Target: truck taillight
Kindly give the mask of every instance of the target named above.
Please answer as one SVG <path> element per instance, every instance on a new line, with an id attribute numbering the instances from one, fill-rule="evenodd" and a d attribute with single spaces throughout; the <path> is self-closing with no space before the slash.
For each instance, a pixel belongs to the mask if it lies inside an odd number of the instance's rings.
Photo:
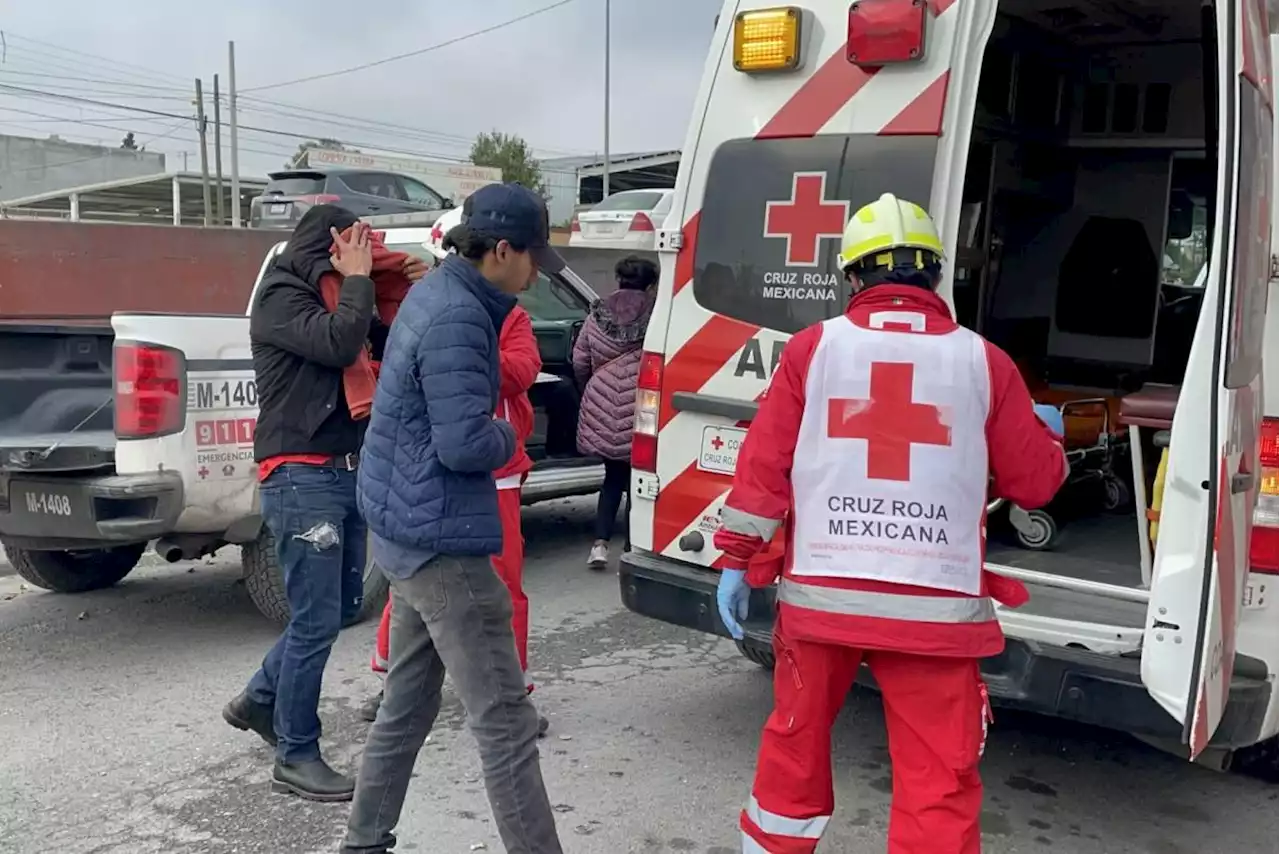
<path id="1" fill-rule="evenodd" d="M 848 13 L 847 60 L 863 68 L 920 60 L 924 57 L 925 42 L 926 3 L 922 0 L 860 0 L 851 5 Z"/>
<path id="2" fill-rule="evenodd" d="M 300 197 L 305 201 L 313 205 L 332 204 L 340 201 L 341 197 L 337 195 L 327 194 L 318 194 L 314 195 Z"/>
<path id="3" fill-rule="evenodd" d="M 656 472 L 660 404 L 663 367 L 663 358 L 660 354 L 645 352 L 642 357 L 638 375 L 632 447 L 632 467 L 641 471 Z"/>
<path id="4" fill-rule="evenodd" d="M 185 359 L 180 351 L 162 346 L 133 342 L 119 342 L 113 348 L 113 365 L 115 420 L 115 435 L 121 439 L 151 438 L 181 432 L 185 418 Z"/>
<path id="5" fill-rule="evenodd" d="M 1280 545 L 1280 502 L 1277 491 L 1280 484 L 1280 452 L 1278 448 L 1278 422 L 1276 418 L 1268 417 L 1262 420 L 1260 439 L 1260 482 L 1254 514 L 1251 538 L 1250 563 L 1252 571 L 1276 574 L 1280 568 Z"/>
<path id="6" fill-rule="evenodd" d="M 649 216 L 641 212 L 637 212 L 633 217 L 629 227 L 629 231 L 634 232 L 654 232 L 654 226 L 652 221 Z"/>

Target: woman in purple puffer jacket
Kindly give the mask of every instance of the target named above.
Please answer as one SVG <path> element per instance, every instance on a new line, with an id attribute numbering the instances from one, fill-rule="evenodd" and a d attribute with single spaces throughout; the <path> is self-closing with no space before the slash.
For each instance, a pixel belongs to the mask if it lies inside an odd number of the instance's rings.
<path id="1" fill-rule="evenodd" d="M 623 495 L 628 493 L 630 485 L 630 457 L 636 389 L 644 337 L 654 305 L 658 268 L 653 262 L 632 255 L 616 264 L 615 273 L 619 290 L 594 304 L 574 347 L 573 365 L 579 388 L 583 389 L 576 442 L 580 453 L 603 458 L 606 473 L 599 495 L 595 525 L 595 540 L 588 557 L 588 567 L 602 571 L 608 563 L 610 541 Z"/>

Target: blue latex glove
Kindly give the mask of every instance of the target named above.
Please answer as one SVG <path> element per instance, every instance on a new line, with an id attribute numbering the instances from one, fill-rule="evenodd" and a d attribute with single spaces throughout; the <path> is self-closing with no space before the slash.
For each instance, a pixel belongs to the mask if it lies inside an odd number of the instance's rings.
<path id="1" fill-rule="evenodd" d="M 1060 437 L 1065 437 L 1065 429 L 1064 420 L 1060 410 L 1056 407 L 1048 404 L 1035 404 L 1033 408 L 1037 417 L 1056 434 Z"/>
<path id="2" fill-rule="evenodd" d="M 733 638 L 740 640 L 745 636 L 739 621 L 747 618 L 750 589 L 745 580 L 745 570 L 726 569 L 721 571 L 716 597 L 719 613 L 723 622 Z"/>

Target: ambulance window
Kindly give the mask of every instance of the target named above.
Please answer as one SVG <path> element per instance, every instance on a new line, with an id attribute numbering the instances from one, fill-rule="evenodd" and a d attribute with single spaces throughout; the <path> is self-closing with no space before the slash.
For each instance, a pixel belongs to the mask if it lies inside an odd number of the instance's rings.
<path id="1" fill-rule="evenodd" d="M 842 312 L 851 294 L 836 261 L 844 225 L 855 210 L 888 192 L 928 207 L 938 138 L 930 136 L 899 136 L 835 135 L 794 139 L 742 139 L 727 141 L 716 150 L 710 163 L 696 246 L 693 296 L 710 311 L 789 334 Z"/>
<path id="2" fill-rule="evenodd" d="M 1231 318 L 1227 343 L 1227 361 L 1225 383 L 1230 389 L 1249 385 L 1261 368 L 1271 261 L 1271 216 L 1275 215 L 1271 194 L 1275 192 L 1271 161 L 1274 141 L 1274 118 L 1260 91 L 1242 76 L 1239 80 L 1240 127 L 1239 166 L 1240 195 L 1234 225 L 1235 237 L 1233 278 L 1229 285 L 1232 295 L 1230 304 Z"/>

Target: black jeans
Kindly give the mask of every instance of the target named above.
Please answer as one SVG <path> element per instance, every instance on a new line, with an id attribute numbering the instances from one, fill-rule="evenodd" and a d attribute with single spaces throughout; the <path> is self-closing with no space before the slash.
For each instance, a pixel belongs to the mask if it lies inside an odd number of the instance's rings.
<path id="1" fill-rule="evenodd" d="M 604 460 L 605 476 L 599 492 L 595 524 L 595 536 L 597 540 L 609 541 L 614 533 L 619 509 L 625 495 L 627 499 L 627 509 L 629 517 L 630 503 L 629 495 L 630 487 L 631 468 L 628 461 Z M 624 522 L 629 547 L 629 519 Z"/>

